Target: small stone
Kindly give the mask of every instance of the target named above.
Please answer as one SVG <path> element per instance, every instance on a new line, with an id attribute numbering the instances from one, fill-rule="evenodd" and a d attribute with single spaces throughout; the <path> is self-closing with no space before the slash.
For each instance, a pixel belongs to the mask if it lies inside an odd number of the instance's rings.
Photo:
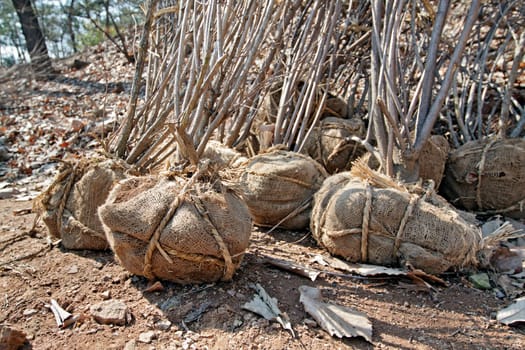
<path id="1" fill-rule="evenodd" d="M 94 265 L 94 269 L 95 268 L 99 270 L 100 270 L 104 267 L 103 263 L 99 261 L 95 261 L 93 265 Z"/>
<path id="2" fill-rule="evenodd" d="M 149 344 L 154 340 L 157 339 L 157 333 L 154 331 L 146 331 L 148 332 L 144 332 L 139 335 L 138 341 L 142 343 Z"/>
<path id="3" fill-rule="evenodd" d="M 90 309 L 90 311 L 93 317 L 98 323 L 103 324 L 126 325 L 126 324 L 130 318 L 130 313 L 129 309 L 126 304 L 122 301 L 118 300 L 108 300 L 92 306 Z"/>
<path id="4" fill-rule="evenodd" d="M 69 274 L 75 274 L 79 272 L 79 269 L 77 265 L 72 265 L 67 272 Z"/>
<path id="5" fill-rule="evenodd" d="M 131 340 L 127 342 L 124 347 L 123 350 L 135 350 L 137 348 L 136 343 L 136 341 L 135 340 Z"/>
<path id="6" fill-rule="evenodd" d="M 0 162 L 8 161 L 11 157 L 11 155 L 9 151 L 6 146 L 0 145 Z"/>
<path id="7" fill-rule="evenodd" d="M 165 331 L 169 330 L 172 324 L 169 320 L 160 320 L 155 323 L 155 328 L 160 330 Z"/>
<path id="8" fill-rule="evenodd" d="M 4 349 L 8 350 L 21 348 L 27 341 L 25 333 L 16 329 L 4 324 L 0 324 L 0 349 Z"/>
<path id="9" fill-rule="evenodd" d="M 23 311 L 23 315 L 26 316 L 31 316 L 39 312 L 35 309 L 27 309 Z"/>
<path id="10" fill-rule="evenodd" d="M 477 273 L 479 274 L 474 274 L 470 276 L 469 277 L 469 281 L 473 284 L 475 288 L 487 290 L 492 288 L 490 282 L 490 280 L 488 274 L 484 273 Z"/>
<path id="11" fill-rule="evenodd" d="M 107 290 L 101 293 L 101 298 L 102 296 L 103 300 L 109 300 L 111 298 L 111 294 L 109 290 Z"/>
<path id="12" fill-rule="evenodd" d="M 243 322 L 243 321 L 239 319 L 235 319 L 237 320 L 234 320 L 233 324 L 233 328 L 237 328 L 241 326 L 242 326 Z"/>
<path id="13" fill-rule="evenodd" d="M 276 329 L 280 329 L 281 327 L 282 326 L 278 323 L 271 323 L 271 328 Z"/>
<path id="14" fill-rule="evenodd" d="M 308 318 L 307 318 L 303 320 L 304 324 L 308 326 L 309 327 L 313 328 L 317 327 L 317 322 L 315 320 Z"/>

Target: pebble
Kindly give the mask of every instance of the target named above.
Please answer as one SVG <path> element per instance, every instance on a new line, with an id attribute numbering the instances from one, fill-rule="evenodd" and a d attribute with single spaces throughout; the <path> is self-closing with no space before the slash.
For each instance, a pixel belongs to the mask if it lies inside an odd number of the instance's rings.
<path id="1" fill-rule="evenodd" d="M 111 298 L 111 294 L 109 290 L 107 290 L 101 293 L 101 295 L 102 299 L 105 300 L 109 300 Z"/>
<path id="2" fill-rule="evenodd" d="M 136 342 L 135 340 L 131 340 L 127 342 L 124 347 L 123 350 L 135 350 L 137 347 Z"/>
<path id="3" fill-rule="evenodd" d="M 313 328 L 317 327 L 317 322 L 315 320 L 308 318 L 307 318 L 303 320 L 304 324 L 308 326 L 309 327 Z"/>
<path id="4" fill-rule="evenodd" d="M 6 147 L 2 145 L 0 145 L 0 162 L 8 161 L 11 157 L 11 155 Z"/>
<path id="5" fill-rule="evenodd" d="M 23 311 L 23 315 L 26 316 L 31 316 L 39 312 L 37 311 L 39 310 L 33 309 L 27 309 Z"/>
<path id="6" fill-rule="evenodd" d="M 148 332 L 144 332 L 139 335 L 138 341 L 142 343 L 149 344 L 154 340 L 157 339 L 157 333 L 154 331 L 146 331 Z"/>
<path id="7" fill-rule="evenodd" d="M 126 325 L 131 316 L 130 310 L 124 302 L 119 300 L 108 300 L 92 306 L 91 305 L 90 311 L 93 317 L 98 323 L 103 324 Z"/>
<path id="8" fill-rule="evenodd" d="M 75 274 L 79 272 L 79 269 L 77 265 L 72 265 L 67 272 L 69 274 Z"/>
<path id="9" fill-rule="evenodd" d="M 160 320 L 155 323 L 155 328 L 160 330 L 165 331 L 169 330 L 172 324 L 169 320 Z"/>

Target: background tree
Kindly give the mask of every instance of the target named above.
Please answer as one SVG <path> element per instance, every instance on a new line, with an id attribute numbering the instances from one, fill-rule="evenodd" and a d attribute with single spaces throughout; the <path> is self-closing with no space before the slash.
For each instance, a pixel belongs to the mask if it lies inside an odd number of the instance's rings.
<path id="1" fill-rule="evenodd" d="M 39 24 L 38 19 L 34 10 L 31 0 L 11 0 L 19 18 L 27 49 L 31 58 L 31 64 L 36 73 L 41 76 L 48 76 L 53 73 L 53 70 L 44 36 Z"/>

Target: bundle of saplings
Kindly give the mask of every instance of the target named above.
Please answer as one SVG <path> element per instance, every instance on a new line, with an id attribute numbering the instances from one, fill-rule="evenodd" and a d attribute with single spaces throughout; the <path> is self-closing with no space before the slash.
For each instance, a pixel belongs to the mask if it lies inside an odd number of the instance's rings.
<path id="1" fill-rule="evenodd" d="M 463 219 L 455 209 L 432 192 L 412 191 L 394 182 L 387 177 L 371 170 L 362 163 L 356 163 L 350 172 L 345 172 L 328 177 L 316 195 L 312 212 L 311 229 L 316 241 L 332 254 L 341 256 L 350 261 L 394 266 L 407 264 L 430 273 L 441 273 L 452 268 L 457 268 L 474 264 L 480 238 L 479 230 Z"/>
<path id="2" fill-rule="evenodd" d="M 238 267 L 248 246 L 252 225 L 247 207 L 237 195 L 218 181 L 198 180 L 199 171 L 192 178 L 149 176 L 129 178 L 119 183 L 112 191 L 107 201 L 98 211 L 105 228 L 107 237 L 111 247 L 121 264 L 132 273 L 152 279 L 158 278 L 185 284 L 190 283 L 210 282 L 220 280 L 230 280 Z"/>
<path id="3" fill-rule="evenodd" d="M 124 166 L 120 163 L 112 160 L 96 159 L 85 159 L 75 162 L 64 162 L 59 173 L 52 184 L 35 199 L 33 203 L 34 210 L 43 220 L 51 236 L 61 239 L 61 244 L 68 249 L 83 249 L 102 250 L 110 248 L 105 236 L 104 230 L 97 213 L 98 207 L 104 203 L 115 182 L 124 178 Z"/>
<path id="4" fill-rule="evenodd" d="M 439 192 L 453 204 L 459 207 L 482 214 L 502 214 L 516 218 L 525 218 L 524 202 L 525 198 L 525 139 L 491 139 L 488 138 L 469 142 L 450 153 L 446 166 L 445 175 Z"/>
<path id="5" fill-rule="evenodd" d="M 353 161 L 365 153 L 365 150 L 360 143 L 350 139 L 354 136 L 360 138 L 364 138 L 365 128 L 363 121 L 357 118 L 349 119 L 345 119 L 334 117 L 327 117 L 320 121 L 320 125 L 312 130 L 306 140 L 303 148 L 303 152 L 309 155 L 323 165 L 328 172 L 332 174 L 339 171 L 349 170 Z"/>
<path id="6" fill-rule="evenodd" d="M 314 193 L 320 188 L 322 183 L 327 176 L 325 169 L 316 161 L 305 155 L 293 152 L 274 149 L 266 153 L 260 154 L 248 160 L 239 178 L 239 183 L 243 197 L 249 209 L 255 224 L 262 226 L 277 226 L 287 229 L 303 229 L 307 227 L 310 219 L 311 203 Z"/>

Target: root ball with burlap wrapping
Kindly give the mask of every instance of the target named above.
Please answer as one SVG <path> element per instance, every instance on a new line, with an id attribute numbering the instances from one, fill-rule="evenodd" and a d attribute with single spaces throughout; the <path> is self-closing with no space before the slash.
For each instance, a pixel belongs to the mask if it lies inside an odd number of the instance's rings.
<path id="1" fill-rule="evenodd" d="M 347 172 L 328 177 L 315 197 L 312 213 L 311 230 L 317 242 L 331 253 L 343 257 L 349 261 L 387 265 L 398 265 L 406 263 L 430 273 L 441 273 L 451 268 L 474 264 L 480 237 L 478 230 L 461 218 L 459 214 L 449 205 L 440 205 L 444 200 L 429 200 L 432 195 L 428 194 L 422 196 L 408 191 L 399 185 L 389 185 L 388 181 L 380 182 L 370 178 L 367 180 Z"/>
<path id="2" fill-rule="evenodd" d="M 103 227 L 97 212 L 98 207 L 104 203 L 115 182 L 124 178 L 124 167 L 113 160 L 89 159 L 74 163 L 64 162 L 62 167 L 53 184 L 35 199 L 33 203 L 34 211 L 40 215 L 48 229 L 50 235 L 61 239 L 61 244 L 68 249 L 82 249 L 101 250 L 108 249 L 109 245 L 106 239 Z"/>
<path id="3" fill-rule="evenodd" d="M 450 147 L 446 138 L 441 135 L 432 135 L 424 145 L 421 151 L 419 159 L 419 177 L 424 180 L 430 179 L 434 181 L 435 188 L 439 187 L 443 177 L 446 163 Z"/>
<path id="4" fill-rule="evenodd" d="M 158 278 L 185 284 L 190 283 L 211 282 L 219 280 L 230 280 L 238 267 L 248 246 L 252 226 L 248 209 L 241 199 L 232 191 L 217 183 L 213 185 L 184 178 L 176 178 L 172 180 L 156 177 L 136 177 L 121 182 L 113 189 L 106 203 L 98 211 L 105 228 L 107 237 L 111 247 L 121 264 L 132 273 L 152 279 Z"/>
<path id="5" fill-rule="evenodd" d="M 241 191 L 255 223 L 261 226 L 277 226 L 287 229 L 303 229 L 308 227 L 313 196 L 320 187 L 327 174 L 323 167 L 310 157 L 298 153 L 280 150 L 272 150 L 272 151 L 258 155 L 250 159 L 243 170 L 239 180 Z"/>
<path id="6" fill-rule="evenodd" d="M 525 218 L 525 140 L 521 139 L 486 139 L 468 142 L 451 153 L 446 166 L 445 175 L 439 192 L 453 204 L 459 207 L 482 214 L 502 214 L 516 218 Z"/>
<path id="7" fill-rule="evenodd" d="M 363 121 L 355 118 L 351 119 L 345 119 L 334 117 L 327 117 L 321 121 L 319 126 L 314 128 L 306 140 L 303 148 L 303 152 L 309 155 L 323 165 L 328 172 L 332 174 L 336 172 L 350 169 L 351 162 L 365 153 L 365 148 L 359 143 L 350 139 L 353 135 L 359 138 L 364 138 L 365 127 Z"/>

